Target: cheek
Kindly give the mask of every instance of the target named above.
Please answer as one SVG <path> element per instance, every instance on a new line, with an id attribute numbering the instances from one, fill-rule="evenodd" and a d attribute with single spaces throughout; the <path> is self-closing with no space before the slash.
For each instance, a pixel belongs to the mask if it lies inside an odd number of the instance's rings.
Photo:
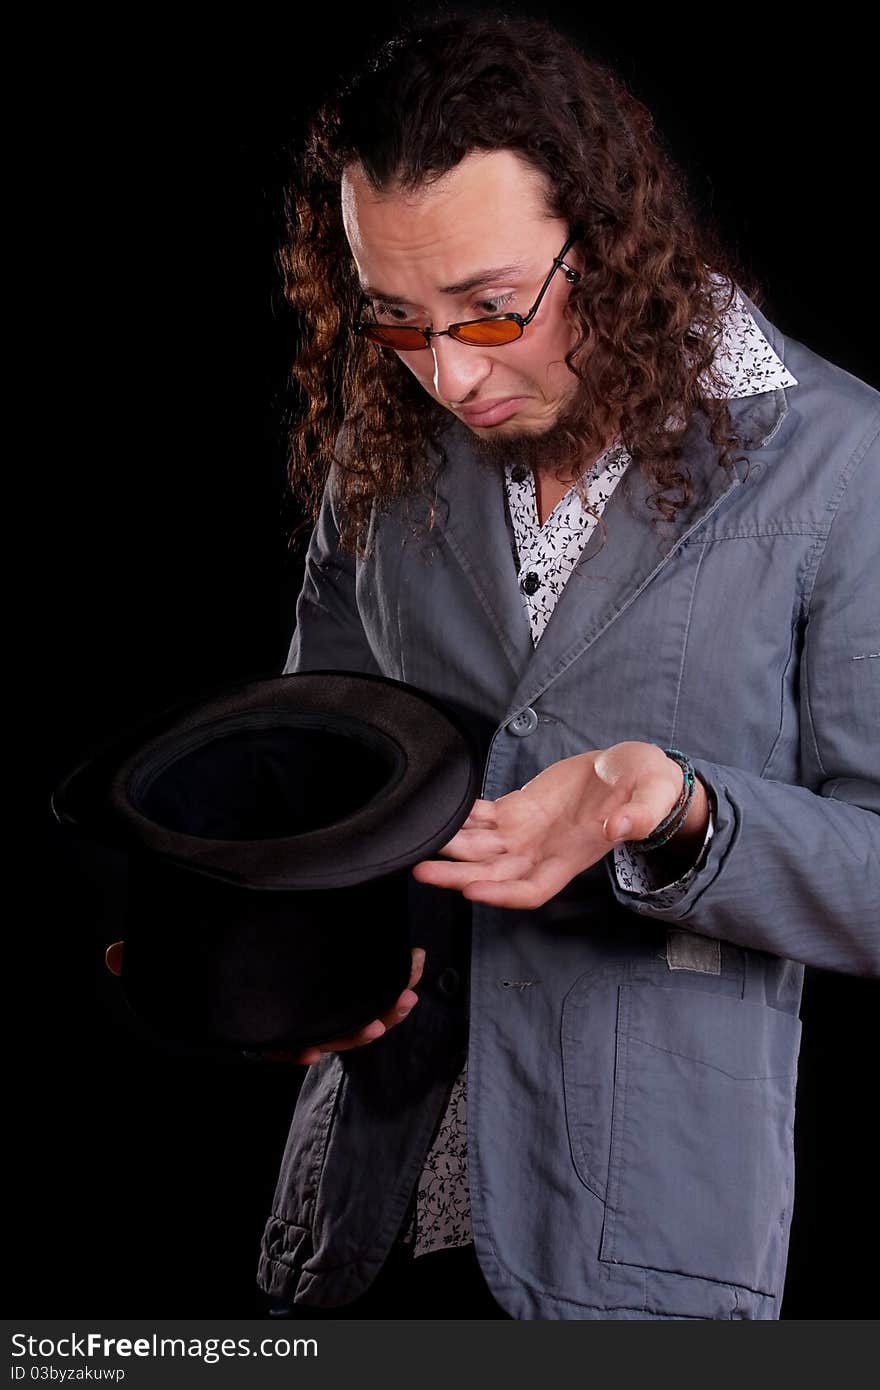
<path id="1" fill-rule="evenodd" d="M 569 346 L 568 335 L 554 332 L 545 335 L 540 342 L 533 342 L 530 346 L 529 353 L 522 358 L 520 370 L 534 381 L 542 384 L 547 389 L 559 390 L 572 375 L 566 365 L 564 355 Z"/>
<path id="2" fill-rule="evenodd" d="M 528 344 L 526 356 L 531 370 L 537 375 L 545 376 L 559 370 L 560 364 L 565 371 L 564 354 L 576 343 L 577 335 L 575 327 L 563 314 L 541 323 L 537 320 L 531 327 L 531 334 L 528 328 L 520 342 Z"/>
<path id="3" fill-rule="evenodd" d="M 548 340 L 547 349 L 548 376 L 556 383 L 575 383 L 576 377 L 566 363 L 565 356 L 577 343 L 579 332 L 577 326 L 567 320 L 562 320 Z M 582 361 L 586 350 L 584 346 L 577 361 Z"/>
<path id="4" fill-rule="evenodd" d="M 398 361 L 420 381 L 423 385 L 431 383 L 433 375 L 433 358 L 430 351 L 406 353 L 395 353 Z"/>

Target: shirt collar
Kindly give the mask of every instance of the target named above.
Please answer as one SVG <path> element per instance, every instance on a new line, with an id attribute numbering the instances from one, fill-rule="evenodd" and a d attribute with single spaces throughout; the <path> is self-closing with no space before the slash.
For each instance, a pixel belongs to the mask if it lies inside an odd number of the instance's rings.
<path id="1" fill-rule="evenodd" d="M 780 387 L 796 386 L 798 382 L 775 351 L 750 312 L 738 287 L 735 287 L 735 296 L 723 319 L 721 341 L 718 346 L 713 364 L 724 380 L 724 388 L 720 389 L 707 379 L 702 383 L 708 395 L 737 399 L 775 390 Z M 712 275 L 713 279 L 720 283 L 729 283 L 721 275 Z"/>

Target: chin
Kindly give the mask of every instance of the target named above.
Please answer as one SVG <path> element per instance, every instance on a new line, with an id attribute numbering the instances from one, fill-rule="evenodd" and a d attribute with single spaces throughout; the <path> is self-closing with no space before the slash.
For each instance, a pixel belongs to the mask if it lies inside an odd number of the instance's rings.
<path id="1" fill-rule="evenodd" d="M 557 420 L 553 418 L 524 418 L 514 416 L 493 426 L 467 426 L 476 446 L 489 452 L 494 452 L 496 448 L 503 447 L 508 454 L 512 447 L 519 445 L 527 447 L 540 447 L 540 442 L 549 440 L 557 427 Z"/>

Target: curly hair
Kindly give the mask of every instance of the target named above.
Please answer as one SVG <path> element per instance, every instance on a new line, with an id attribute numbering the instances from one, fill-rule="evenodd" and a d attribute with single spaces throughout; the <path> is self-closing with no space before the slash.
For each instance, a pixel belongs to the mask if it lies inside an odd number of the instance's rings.
<path id="1" fill-rule="evenodd" d="M 596 415 L 567 442 L 569 455 L 602 450 L 612 416 L 621 442 L 650 485 L 651 504 L 666 522 L 692 498 L 691 480 L 681 460 L 683 435 L 694 412 L 704 412 L 720 467 L 732 467 L 738 439 L 713 361 L 738 284 L 757 305 L 764 299 L 756 279 L 742 269 L 710 220 L 697 215 L 682 172 L 665 152 L 649 111 L 608 67 L 583 55 L 570 39 L 544 21 L 493 12 L 423 21 L 401 28 L 313 114 L 284 196 L 284 231 L 278 254 L 285 296 L 301 317 L 302 344 L 291 371 L 303 399 L 290 431 L 287 470 L 290 492 L 306 515 L 290 537 L 316 521 L 330 465 L 337 460 L 341 547 L 362 552 L 373 504 L 383 508 L 431 486 L 446 458 L 443 436 L 452 419 L 393 354 L 377 350 L 348 329 L 359 303 L 359 287 L 342 222 L 340 184 L 345 167 L 356 164 L 374 191 L 416 191 L 451 170 L 471 151 L 512 150 L 543 175 L 551 212 L 577 232 L 576 248 L 588 248 L 584 272 L 568 301 L 579 338 L 564 360 L 583 382 L 575 354 L 592 334 L 589 377 Z"/>

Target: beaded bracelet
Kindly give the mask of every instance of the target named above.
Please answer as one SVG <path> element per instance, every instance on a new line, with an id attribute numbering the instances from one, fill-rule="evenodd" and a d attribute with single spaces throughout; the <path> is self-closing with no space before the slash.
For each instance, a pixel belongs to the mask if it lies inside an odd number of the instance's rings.
<path id="1" fill-rule="evenodd" d="M 628 842 L 631 848 L 639 852 L 650 852 L 659 848 L 675 835 L 684 823 L 688 814 L 695 790 L 695 775 L 691 760 L 677 749 L 663 749 L 666 756 L 680 764 L 683 770 L 683 783 L 682 790 L 676 803 L 668 814 L 654 829 L 649 836 L 642 840 Z"/>

